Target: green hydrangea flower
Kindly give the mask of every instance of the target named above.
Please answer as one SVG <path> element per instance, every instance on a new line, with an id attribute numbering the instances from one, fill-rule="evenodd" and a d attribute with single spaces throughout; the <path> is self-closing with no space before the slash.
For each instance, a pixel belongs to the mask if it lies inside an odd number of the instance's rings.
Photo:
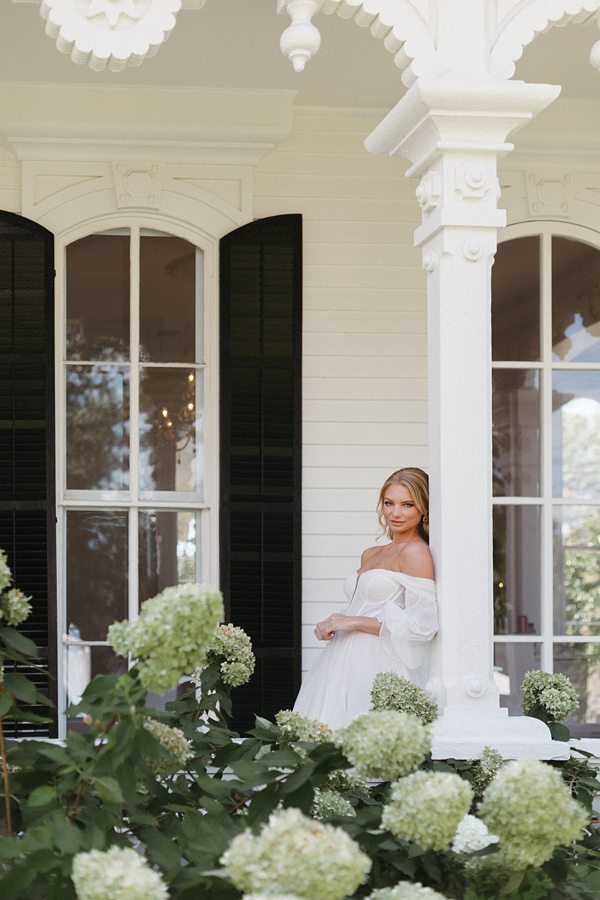
<path id="1" fill-rule="evenodd" d="M 480 799 L 488 785 L 504 763 L 502 755 L 493 747 L 486 746 L 483 750 L 480 759 L 474 764 L 472 772 L 472 783 L 475 793 L 476 799 Z"/>
<path id="2" fill-rule="evenodd" d="M 365 881 L 371 867 L 371 861 L 342 829 L 307 818 L 295 807 L 274 812 L 258 835 L 254 835 L 248 830 L 235 837 L 220 860 L 229 878 L 238 889 L 247 893 L 286 894 L 292 892 L 300 898 L 311 900 L 338 900 L 353 895 L 359 885 Z"/>
<path id="3" fill-rule="evenodd" d="M 418 882 L 401 882 L 393 887 L 380 888 L 369 894 L 367 900 L 446 900 L 445 896 L 431 888 L 424 886 Z"/>
<path id="4" fill-rule="evenodd" d="M 568 788 L 557 771 L 541 761 L 523 759 L 509 762 L 501 768 L 486 790 L 478 814 L 491 831 L 500 837 L 500 847 L 504 858 L 509 866 L 518 870 L 531 866 L 540 866 L 550 859 L 558 846 L 570 844 L 578 839 L 588 823 L 586 812 L 572 797 Z"/>
<path id="5" fill-rule="evenodd" d="M 320 743 L 332 740 L 333 731 L 329 726 L 317 720 L 312 720 L 303 716 L 298 712 L 287 709 L 278 711 L 275 717 L 275 721 L 281 730 L 283 740 L 290 741 L 303 741 Z"/>
<path id="6" fill-rule="evenodd" d="M 136 659 L 141 683 L 147 690 L 161 694 L 175 687 L 182 676 L 204 666 L 207 652 L 219 620 L 223 615 L 223 600 L 220 592 L 205 585 L 186 584 L 167 588 L 144 604 L 137 620 L 114 623 L 108 630 L 108 641 L 118 655 L 125 656 L 130 654 Z"/>
<path id="7" fill-rule="evenodd" d="M 323 786 L 325 789 L 339 793 L 351 793 L 368 794 L 369 788 L 366 780 L 358 775 L 352 770 L 335 769 L 329 774 Z"/>
<path id="8" fill-rule="evenodd" d="M 381 672 L 375 676 L 371 691 L 371 697 L 372 709 L 377 711 L 388 710 L 394 710 L 413 714 L 425 724 L 432 724 L 438 718 L 438 706 L 420 687 L 409 680 L 392 672 Z"/>
<path id="9" fill-rule="evenodd" d="M 172 758 L 171 762 L 163 757 L 148 762 L 158 774 L 169 774 L 183 768 L 192 755 L 191 743 L 185 736 L 181 729 L 172 727 L 153 719 L 146 719 L 143 727 L 168 751 Z"/>
<path id="10" fill-rule="evenodd" d="M 579 706 L 578 695 L 570 679 L 561 673 L 552 674 L 539 670 L 526 672 L 521 686 L 523 698 L 522 707 L 524 714 L 539 718 L 545 722 L 559 722 L 571 715 Z"/>
<path id="11" fill-rule="evenodd" d="M 316 788 L 314 792 L 313 804 L 311 808 L 311 814 L 315 819 L 320 820 L 326 819 L 335 816 L 355 816 L 356 813 L 351 803 L 338 792 L 331 790 Z"/>
<path id="12" fill-rule="evenodd" d="M 391 780 L 415 770 L 425 759 L 431 748 L 431 730 L 412 714 L 389 711 L 371 711 L 358 716 L 347 726 L 337 732 L 334 737 L 336 744 L 340 747 L 359 775 L 370 778 L 379 778 Z"/>
<path id="13" fill-rule="evenodd" d="M 144 857 L 132 849 L 115 846 L 104 852 L 94 850 L 76 855 L 73 860 L 72 877 L 78 900 L 168 900 L 168 891 L 159 873 L 149 867 Z"/>
<path id="14" fill-rule="evenodd" d="M 244 630 L 230 623 L 218 626 L 208 651 L 207 662 L 211 662 L 215 659 L 223 658 L 220 668 L 224 683 L 232 687 L 240 686 L 248 682 L 254 671 L 255 661 L 251 640 Z"/>
<path id="15" fill-rule="evenodd" d="M 450 847 L 459 824 L 469 810 L 473 799 L 473 791 L 467 782 L 454 773 L 418 771 L 402 779 L 393 785 L 390 798 L 383 811 L 382 825 L 397 837 L 418 843 L 424 849 L 445 850 Z"/>
<path id="16" fill-rule="evenodd" d="M 30 615 L 31 611 L 30 597 L 26 596 L 22 591 L 16 588 L 12 588 L 0 598 L 0 619 L 5 618 L 8 625 L 12 627 L 16 627 L 23 623 Z"/>
<path id="17" fill-rule="evenodd" d="M 6 590 L 12 582 L 12 574 L 8 565 L 6 552 L 0 549 L 0 592 Z"/>

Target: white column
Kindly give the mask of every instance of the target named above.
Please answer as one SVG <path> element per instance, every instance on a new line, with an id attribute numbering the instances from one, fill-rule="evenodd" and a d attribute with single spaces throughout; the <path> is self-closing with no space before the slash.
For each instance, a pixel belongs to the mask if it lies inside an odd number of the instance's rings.
<path id="1" fill-rule="evenodd" d="M 416 192 L 423 220 L 415 235 L 428 274 L 430 523 L 440 614 L 440 632 L 434 644 L 430 687 L 443 708 L 434 736 L 434 757 L 477 758 L 485 745 L 495 746 L 507 757 L 555 758 L 569 755 L 567 745 L 551 741 L 549 729 L 537 719 L 510 716 L 501 708 L 493 677 L 492 515 L 491 452 L 491 267 L 496 249 L 497 229 L 505 224 L 505 213 L 497 208 L 499 193 L 496 161 L 513 147 L 505 139 L 549 104 L 558 94 L 560 88 L 514 82 L 445 80 L 416 83 L 365 142 L 369 151 L 407 157 L 413 163 L 406 174 L 420 179 Z"/>

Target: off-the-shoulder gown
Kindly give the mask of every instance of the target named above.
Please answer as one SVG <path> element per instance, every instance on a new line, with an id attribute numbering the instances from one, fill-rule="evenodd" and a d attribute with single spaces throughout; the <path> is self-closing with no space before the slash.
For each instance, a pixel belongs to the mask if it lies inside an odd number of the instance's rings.
<path id="1" fill-rule="evenodd" d="M 370 693 L 374 677 L 380 672 L 392 671 L 423 686 L 426 676 L 429 643 L 436 634 L 438 625 L 435 586 L 432 580 L 376 567 L 349 577 L 343 586 L 350 605 L 343 610 L 345 615 L 375 617 L 382 623 L 379 636 L 358 631 L 337 632 L 321 653 L 318 660 L 304 680 L 294 706 L 303 715 L 328 724 L 334 728 L 343 727 L 359 714 L 367 711 L 371 707 Z"/>

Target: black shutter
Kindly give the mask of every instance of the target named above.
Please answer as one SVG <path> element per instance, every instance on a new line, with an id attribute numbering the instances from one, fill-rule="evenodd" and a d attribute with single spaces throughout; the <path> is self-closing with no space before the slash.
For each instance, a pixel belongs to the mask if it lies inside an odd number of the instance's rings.
<path id="1" fill-rule="evenodd" d="M 0 547 L 6 551 L 16 586 L 32 597 L 32 614 L 19 630 L 36 642 L 45 674 L 21 665 L 16 667 L 34 680 L 42 691 L 56 700 L 56 614 L 54 467 L 53 322 L 53 239 L 51 234 L 36 224 L 13 214 L 0 212 Z M 4 731 L 13 736 L 56 736 L 56 712 L 35 708 L 35 712 L 54 717 L 51 725 L 6 723 Z"/>
<path id="2" fill-rule="evenodd" d="M 256 672 L 249 684 L 234 691 L 234 727 L 243 730 L 252 726 L 255 713 L 270 718 L 280 709 L 292 705 L 300 680 L 301 556 L 301 433 L 302 221 L 300 215 L 283 215 L 256 221 L 226 236 L 221 243 L 221 358 L 220 367 L 221 433 L 220 437 L 221 487 L 220 552 L 221 586 L 225 596 L 228 620 L 244 628 L 252 638 L 257 660 Z"/>

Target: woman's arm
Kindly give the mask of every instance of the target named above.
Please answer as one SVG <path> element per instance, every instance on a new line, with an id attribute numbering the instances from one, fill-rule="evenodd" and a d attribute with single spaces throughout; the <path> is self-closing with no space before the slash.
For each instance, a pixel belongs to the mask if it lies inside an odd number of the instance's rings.
<path id="1" fill-rule="evenodd" d="M 381 624 L 379 620 L 373 617 L 361 616 L 349 616 L 337 613 L 333 613 L 322 621 L 317 624 L 314 630 L 316 637 L 320 640 L 331 640 L 337 631 L 347 632 L 356 631 L 361 631 L 368 634 L 379 635 Z"/>

